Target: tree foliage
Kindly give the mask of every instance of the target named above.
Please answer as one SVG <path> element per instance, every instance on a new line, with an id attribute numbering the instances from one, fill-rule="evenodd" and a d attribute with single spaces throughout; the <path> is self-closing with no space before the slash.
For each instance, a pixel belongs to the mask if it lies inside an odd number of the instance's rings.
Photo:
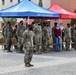
<path id="1" fill-rule="evenodd" d="M 41 19 L 40 24 L 42 27 L 43 29 L 44 25 L 43 23 L 46 21 Z M 42 7 L 43 7 L 43 5 L 42 0 L 39 0 L 39 1 L 38 5 Z"/>
<path id="2" fill-rule="evenodd" d="M 39 1 L 38 5 L 42 7 L 43 5 L 42 0 L 39 0 Z"/>
<path id="3" fill-rule="evenodd" d="M 43 6 L 42 1 L 43 0 L 39 0 L 39 1 L 38 5 L 42 7 Z M 34 19 L 35 24 L 38 20 Z M 42 23 L 42 22 L 41 21 L 41 23 Z"/>
<path id="4" fill-rule="evenodd" d="M 72 26 L 75 22 L 76 25 L 76 19 L 72 19 L 70 23 L 71 23 Z M 76 14 L 76 9 L 74 11 Z"/>
<path id="5" fill-rule="evenodd" d="M 10 21 L 11 25 L 16 25 L 14 24 L 18 21 L 17 20 L 16 18 L 2 18 L 4 23 L 4 24 L 9 21 Z"/>

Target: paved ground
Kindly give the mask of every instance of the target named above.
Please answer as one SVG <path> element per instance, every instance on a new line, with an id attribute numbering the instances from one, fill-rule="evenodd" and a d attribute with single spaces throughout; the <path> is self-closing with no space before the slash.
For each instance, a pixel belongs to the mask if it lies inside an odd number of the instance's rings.
<path id="1" fill-rule="evenodd" d="M 30 68 L 24 66 L 23 57 L 24 59 L 24 54 L 16 53 L 17 52 L 10 53 L 2 51 L 0 47 L 0 75 L 76 75 L 76 50 L 67 51 L 55 52 L 51 51 L 50 53 L 42 53 L 41 55 L 37 55 L 35 54 L 34 53 L 33 58 L 31 63 L 34 64 L 34 67 L 30 67 Z"/>

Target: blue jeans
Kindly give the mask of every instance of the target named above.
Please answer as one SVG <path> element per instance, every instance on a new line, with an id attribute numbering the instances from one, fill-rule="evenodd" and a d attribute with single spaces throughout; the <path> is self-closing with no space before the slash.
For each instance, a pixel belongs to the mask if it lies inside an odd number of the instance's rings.
<path id="1" fill-rule="evenodd" d="M 60 38 L 56 37 L 55 36 L 56 47 L 56 51 L 59 51 L 60 49 Z"/>

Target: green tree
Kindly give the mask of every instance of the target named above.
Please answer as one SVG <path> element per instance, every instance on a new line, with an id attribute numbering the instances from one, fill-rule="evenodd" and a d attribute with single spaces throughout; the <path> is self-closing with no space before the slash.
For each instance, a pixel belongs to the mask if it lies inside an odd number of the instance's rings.
<path id="1" fill-rule="evenodd" d="M 18 21 L 17 20 L 16 18 L 2 18 L 4 22 L 4 24 L 9 21 L 11 21 L 9 22 L 13 25 L 16 25 L 14 24 Z"/>
<path id="2" fill-rule="evenodd" d="M 46 21 L 42 19 L 40 21 L 40 26 L 41 24 L 42 28 L 44 27 L 43 23 Z M 39 0 L 39 1 L 38 5 L 42 7 L 43 7 L 43 5 L 42 0 Z M 37 21 L 35 18 L 34 20 L 35 24 Z"/>
<path id="3" fill-rule="evenodd" d="M 39 0 L 39 1 L 38 5 L 42 7 L 43 6 L 42 1 L 43 0 Z M 35 18 L 34 20 L 35 24 L 37 21 Z"/>
<path id="4" fill-rule="evenodd" d="M 12 25 L 15 25 L 17 21 L 17 19 L 15 18 L 11 18 L 10 21 Z"/>
<path id="5" fill-rule="evenodd" d="M 43 23 L 46 21 L 42 19 L 41 18 L 40 24 L 42 27 L 43 29 L 44 25 Z M 43 7 L 43 5 L 42 0 L 39 0 L 39 1 L 38 5 L 42 7 Z"/>
<path id="6" fill-rule="evenodd" d="M 39 0 L 39 1 L 38 5 L 42 7 L 43 5 L 42 0 Z"/>
<path id="7" fill-rule="evenodd" d="M 70 23 L 71 23 L 72 26 L 75 22 L 76 24 L 76 19 L 72 19 Z M 74 11 L 76 14 L 76 9 Z"/>
<path id="8" fill-rule="evenodd" d="M 9 22 L 9 18 L 2 18 L 4 23 L 5 24 L 8 20 Z"/>

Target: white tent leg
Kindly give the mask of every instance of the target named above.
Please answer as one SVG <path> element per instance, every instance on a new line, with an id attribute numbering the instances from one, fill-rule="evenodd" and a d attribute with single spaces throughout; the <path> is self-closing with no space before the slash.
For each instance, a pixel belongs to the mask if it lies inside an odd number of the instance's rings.
<path id="1" fill-rule="evenodd" d="M 29 23 L 29 16 L 28 18 L 28 25 Z"/>

